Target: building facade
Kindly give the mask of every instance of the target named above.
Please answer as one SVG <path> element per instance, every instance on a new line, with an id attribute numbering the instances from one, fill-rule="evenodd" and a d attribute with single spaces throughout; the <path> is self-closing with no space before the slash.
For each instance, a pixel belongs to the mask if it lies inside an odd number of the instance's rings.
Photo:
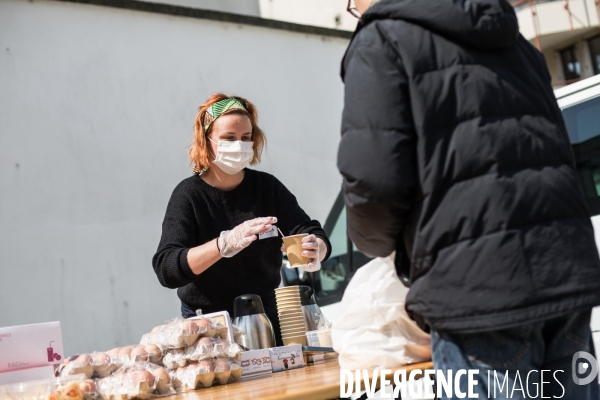
<path id="1" fill-rule="evenodd" d="M 521 34 L 539 49 L 544 55 L 552 77 L 553 87 L 560 87 L 600 73 L 600 4 L 593 0 L 516 0 L 511 2 L 517 13 Z"/>

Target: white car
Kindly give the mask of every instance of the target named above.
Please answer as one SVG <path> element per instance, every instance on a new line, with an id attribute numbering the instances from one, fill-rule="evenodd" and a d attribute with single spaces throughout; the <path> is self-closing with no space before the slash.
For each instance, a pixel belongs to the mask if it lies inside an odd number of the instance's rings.
<path id="1" fill-rule="evenodd" d="M 600 74 L 556 90 L 555 94 L 560 108 L 561 108 L 575 157 L 577 171 L 586 197 L 595 234 L 596 245 L 600 250 Z M 596 307 L 593 312 L 591 325 L 597 354 L 599 354 L 600 342 L 600 307 Z"/>

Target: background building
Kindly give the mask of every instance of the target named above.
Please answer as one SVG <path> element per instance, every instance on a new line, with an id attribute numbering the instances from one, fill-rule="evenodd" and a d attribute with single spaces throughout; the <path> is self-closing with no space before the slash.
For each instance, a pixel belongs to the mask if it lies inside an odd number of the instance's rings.
<path id="1" fill-rule="evenodd" d="M 596 0 L 509 0 L 517 12 L 521 34 L 542 51 L 546 59 L 554 87 L 560 87 L 600 73 L 600 3 Z M 150 0 L 163 3 L 184 5 L 190 7 L 219 10 L 300 24 L 319 26 L 333 29 L 353 31 L 358 20 L 346 12 L 347 1 L 343 0 L 246 0 L 242 1 L 230 0 Z"/>
<path id="2" fill-rule="evenodd" d="M 358 20 L 346 12 L 347 0 L 143 0 L 154 2 L 208 10 L 213 10 L 253 16 L 299 24 L 317 26 L 334 29 L 354 31 Z"/>
<path id="3" fill-rule="evenodd" d="M 593 0 L 511 0 L 517 12 L 521 34 L 539 48 L 544 55 L 552 77 L 553 86 L 560 87 L 600 73 L 600 4 Z"/>

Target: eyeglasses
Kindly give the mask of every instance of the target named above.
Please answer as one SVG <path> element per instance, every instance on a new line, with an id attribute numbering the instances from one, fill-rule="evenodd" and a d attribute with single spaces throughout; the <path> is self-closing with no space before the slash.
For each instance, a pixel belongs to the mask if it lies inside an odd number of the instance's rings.
<path id="1" fill-rule="evenodd" d="M 356 7 L 356 5 L 354 5 L 352 0 L 348 0 L 347 11 L 348 12 L 353 16 L 357 18 L 361 18 L 361 14 L 358 11 Z"/>

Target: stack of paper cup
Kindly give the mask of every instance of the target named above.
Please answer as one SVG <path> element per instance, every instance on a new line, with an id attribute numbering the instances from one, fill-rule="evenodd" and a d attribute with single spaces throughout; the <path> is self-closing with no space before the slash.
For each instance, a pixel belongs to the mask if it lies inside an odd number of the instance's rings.
<path id="1" fill-rule="evenodd" d="M 289 287 L 279 288 L 275 290 L 281 333 L 284 345 L 299 344 L 305 347 L 307 342 L 306 335 L 306 325 L 302 309 L 299 286 L 291 286 Z"/>

